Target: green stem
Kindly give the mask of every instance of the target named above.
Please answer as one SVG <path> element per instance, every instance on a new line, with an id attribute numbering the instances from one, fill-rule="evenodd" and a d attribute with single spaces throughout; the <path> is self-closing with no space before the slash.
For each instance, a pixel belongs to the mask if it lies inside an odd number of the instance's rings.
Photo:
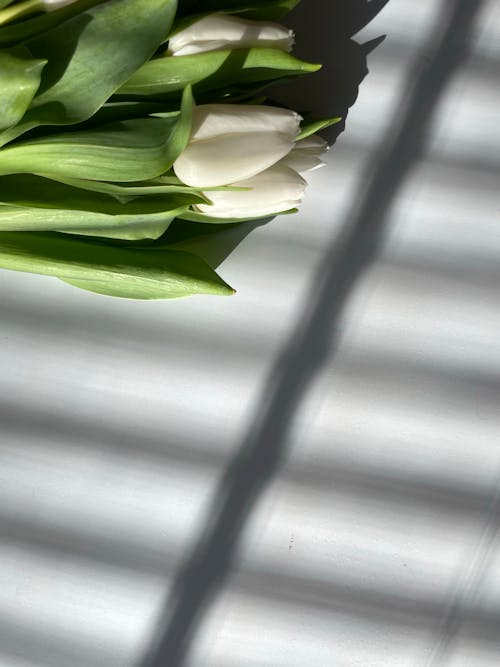
<path id="1" fill-rule="evenodd" d="M 24 16 L 43 11 L 43 3 L 39 0 L 24 0 L 26 1 L 8 7 L 0 12 L 0 26 L 11 22 Z"/>

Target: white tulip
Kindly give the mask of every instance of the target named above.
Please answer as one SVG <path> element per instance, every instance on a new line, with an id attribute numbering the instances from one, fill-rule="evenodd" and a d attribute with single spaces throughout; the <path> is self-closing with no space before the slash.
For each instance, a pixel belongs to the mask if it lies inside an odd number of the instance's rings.
<path id="1" fill-rule="evenodd" d="M 294 112 L 274 107 L 255 105 L 232 105 L 212 104 L 195 107 L 191 137 L 187 147 L 174 164 L 174 170 L 177 177 L 187 185 L 200 188 L 226 185 L 250 178 L 269 168 L 290 153 L 293 147 L 299 130 L 300 116 Z"/>
<path id="2" fill-rule="evenodd" d="M 187 185 L 201 189 L 231 185 L 245 190 L 216 190 L 203 192 L 212 203 L 195 206 L 196 210 L 211 217 L 220 218 L 253 218 L 276 214 L 294 208 L 300 203 L 307 183 L 300 174 L 322 165 L 320 156 L 327 148 L 327 143 L 316 135 L 297 141 L 301 117 L 296 112 L 270 106 L 250 105 L 208 104 L 194 108 L 191 136 L 187 147 L 173 165 L 176 176 Z"/>
<path id="3" fill-rule="evenodd" d="M 197 210 L 211 217 L 222 218 L 256 218 L 279 213 L 294 208 L 301 203 L 303 194 L 307 183 L 296 171 L 284 165 L 275 165 L 251 178 L 234 183 L 233 186 L 251 188 L 244 191 L 212 191 L 206 193 L 213 205 L 206 204 L 198 205 Z"/>
<path id="4" fill-rule="evenodd" d="M 223 14 L 212 14 L 201 19 L 172 36 L 169 41 L 169 54 L 176 56 L 180 56 L 230 48 L 240 48 L 265 47 L 289 51 L 293 44 L 293 32 L 277 23 L 247 20 Z"/>

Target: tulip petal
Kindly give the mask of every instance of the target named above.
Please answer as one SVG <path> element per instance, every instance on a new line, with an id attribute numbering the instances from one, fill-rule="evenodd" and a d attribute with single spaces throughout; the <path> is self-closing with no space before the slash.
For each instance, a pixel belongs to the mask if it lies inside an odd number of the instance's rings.
<path id="1" fill-rule="evenodd" d="M 328 150 L 328 142 L 321 137 L 317 135 L 312 135 L 297 142 L 296 146 L 301 150 L 307 149 L 316 151 L 318 155 Z"/>
<path id="2" fill-rule="evenodd" d="M 277 132 L 289 135 L 294 140 L 298 133 L 301 117 L 293 111 L 264 105 L 241 105 L 219 104 L 206 104 L 194 108 L 191 142 L 209 139 L 219 136 L 237 132 Z"/>
<path id="3" fill-rule="evenodd" d="M 317 156 L 307 151 L 302 151 L 293 149 L 280 163 L 285 165 L 300 173 L 310 171 L 325 165 L 325 163 Z"/>
<path id="4" fill-rule="evenodd" d="M 277 132 L 253 132 L 228 134 L 208 140 L 191 143 L 174 164 L 174 170 L 177 177 L 185 184 L 196 187 L 208 187 L 233 184 L 234 182 L 254 176 L 273 165 L 290 152 L 294 143 L 290 136 Z"/>
<path id="5" fill-rule="evenodd" d="M 169 50 L 172 55 L 177 56 L 189 55 L 227 48 L 241 48 L 264 47 L 274 48 L 289 51 L 293 44 L 293 33 L 279 24 L 259 21 L 252 21 L 222 14 L 212 14 L 197 21 L 171 37 L 169 41 Z"/>
<path id="6" fill-rule="evenodd" d="M 281 160 L 279 164 L 284 164 L 300 173 L 318 168 L 325 165 L 320 156 L 328 150 L 328 145 L 325 140 L 318 136 L 311 136 L 296 143 L 292 151 Z"/>
<path id="7" fill-rule="evenodd" d="M 294 145 L 295 138 L 299 130 L 300 116 L 293 111 L 262 105 L 240 105 L 210 104 L 194 108 L 191 136 L 189 145 L 174 164 L 174 170 L 178 178 L 187 185 L 198 187 L 206 187 L 226 185 L 251 177 L 273 165 L 290 152 Z"/>
<path id="8" fill-rule="evenodd" d="M 251 188 L 244 191 L 218 191 L 207 193 L 213 205 L 198 204 L 196 210 L 212 217 L 225 218 L 242 218 L 261 217 L 282 212 L 295 207 L 300 203 L 307 183 L 302 177 L 289 167 L 280 165 L 272 167 L 251 178 L 233 184 L 239 187 Z"/>

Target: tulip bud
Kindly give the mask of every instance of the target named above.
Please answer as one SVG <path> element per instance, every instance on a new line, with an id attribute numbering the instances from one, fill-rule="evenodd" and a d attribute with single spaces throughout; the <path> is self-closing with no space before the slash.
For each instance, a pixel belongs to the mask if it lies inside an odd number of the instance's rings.
<path id="1" fill-rule="evenodd" d="M 277 23 L 247 20 L 224 14 L 212 14 L 199 20 L 172 36 L 169 41 L 169 54 L 176 56 L 180 56 L 224 49 L 263 47 L 289 51 L 293 44 L 293 32 Z"/>
<path id="2" fill-rule="evenodd" d="M 300 204 L 307 182 L 294 170 L 284 165 L 275 165 L 253 177 L 234 183 L 233 186 L 250 188 L 244 191 L 213 191 L 206 193 L 213 205 L 201 204 L 196 206 L 197 210 L 211 217 L 220 218 L 256 218 L 279 213 L 293 208 Z"/>
<path id="3" fill-rule="evenodd" d="M 187 147 L 173 165 L 177 177 L 187 185 L 200 188 L 226 185 L 250 178 L 269 168 L 287 155 L 292 150 L 299 130 L 300 116 L 292 111 L 269 106 L 208 104 L 195 107 L 191 137 Z"/>

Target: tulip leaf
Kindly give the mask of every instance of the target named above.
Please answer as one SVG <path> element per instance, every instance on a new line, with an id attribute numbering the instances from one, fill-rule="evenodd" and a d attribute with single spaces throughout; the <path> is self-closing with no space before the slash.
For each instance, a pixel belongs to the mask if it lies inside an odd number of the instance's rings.
<path id="1" fill-rule="evenodd" d="M 0 106 L 0 130 L 6 129 L 16 124 L 22 118 L 33 98 L 40 84 L 41 72 L 47 61 L 38 59 L 33 59 L 29 51 L 24 46 L 19 46 L 13 49 L 0 51 L 0 89 L 1 93 Z"/>
<path id="2" fill-rule="evenodd" d="M 0 144 L 4 144 L 28 130 L 41 125 L 60 125 L 77 123 L 92 116 L 133 72 L 151 57 L 169 30 L 175 15 L 176 0 L 109 0 L 75 16 L 49 31 L 35 37 L 25 43 L 33 57 L 49 61 L 42 73 L 40 89 L 18 127 L 0 137 Z"/>
<path id="3" fill-rule="evenodd" d="M 274 20 L 278 19 L 293 9 L 301 0 L 180 0 L 179 5 L 179 16 L 201 12 L 205 15 L 214 12 L 227 12 L 233 14 L 241 14 L 247 18 L 261 20 Z"/>
<path id="4" fill-rule="evenodd" d="M 250 49 L 231 49 L 183 56 L 167 56 L 153 59 L 141 67 L 117 92 L 118 96 L 154 97 L 161 98 L 180 92 L 186 85 L 193 85 L 195 93 L 218 89 L 236 83 L 246 84 L 265 81 L 288 76 L 294 76 L 319 70 L 320 66 L 300 60 L 282 50 L 265 48 L 252 48 Z"/>
<path id="5" fill-rule="evenodd" d="M 216 186 L 203 188 L 203 191 L 198 188 L 185 185 L 175 177 L 164 177 L 163 175 L 151 180 L 127 183 L 114 183 L 102 181 L 95 181 L 65 177 L 59 174 L 54 180 L 79 189 L 111 195 L 120 201 L 128 201 L 134 197 L 172 195 L 191 195 L 190 203 L 205 203 L 209 201 L 208 197 L 204 192 L 217 191 L 243 191 L 249 189 L 244 187 L 230 186 Z M 0 188 L 4 180 L 11 177 L 0 177 Z"/>
<path id="6" fill-rule="evenodd" d="M 259 216 L 251 216 L 235 218 L 221 218 L 213 217 L 197 211 L 189 210 L 176 216 L 178 219 L 193 222 L 212 224 L 218 224 L 238 223 L 262 219 L 268 219 L 273 218 L 278 215 L 283 215 L 292 214 L 298 212 L 298 208 L 284 210 Z"/>
<path id="7" fill-rule="evenodd" d="M 243 9 L 233 10 L 230 9 L 231 13 L 242 13 L 245 18 L 260 20 L 275 20 L 280 18 L 290 12 L 293 8 L 299 4 L 300 0 L 258 0 L 256 1 L 243 3 L 246 5 Z"/>
<path id="8" fill-rule="evenodd" d="M 86 186 L 89 182 L 76 179 L 72 182 L 63 183 L 31 174 L 21 175 L 0 176 L 0 203 L 18 206 L 37 206 L 49 209 L 64 208 L 70 210 L 84 210 L 112 215 L 118 215 L 128 212 L 133 215 L 154 213 L 176 209 L 180 206 L 205 202 L 206 198 L 194 188 L 173 186 L 160 186 L 126 187 L 104 182 L 95 183 L 96 186 L 102 185 L 100 192 Z M 137 196 L 145 194 L 154 194 L 157 196 Z M 80 187 L 81 182 L 84 186 Z"/>
<path id="9" fill-rule="evenodd" d="M 318 132 L 342 121 L 342 117 L 333 117 L 329 118 L 321 119 L 301 124 L 301 130 L 296 140 L 299 141 L 308 137 Z"/>
<path id="10" fill-rule="evenodd" d="M 120 202 L 115 197 L 80 189 L 31 175 L 27 176 L 14 175 L 0 178 L 0 231 L 60 231 L 112 238 L 130 239 L 157 238 L 162 235 L 176 216 L 187 211 L 190 205 L 197 203 L 204 202 L 203 198 L 192 193 L 171 193 L 153 197 L 127 197 L 128 201 Z"/>
<path id="11" fill-rule="evenodd" d="M 127 200 L 131 198 L 148 195 L 157 197 L 163 195 L 184 194 L 195 195 L 200 202 L 204 202 L 208 199 L 199 188 L 187 186 L 181 183 L 177 184 L 162 183 L 161 177 L 148 181 L 141 182 L 123 183 L 118 184 L 109 182 L 67 178 L 63 176 L 58 176 L 56 181 L 84 190 L 111 195 L 115 197 L 119 200 Z M 204 188 L 205 191 L 217 188 Z"/>
<path id="12" fill-rule="evenodd" d="M 17 233 L 1 232 L 0 237 L 0 268 L 53 276 L 80 288 L 106 295 L 137 299 L 161 299 L 181 297 L 197 294 L 229 295 L 235 293 L 204 261 L 192 254 L 180 251 L 113 246 L 100 241 L 82 237 L 51 233 Z"/>
<path id="13" fill-rule="evenodd" d="M 151 179 L 167 171 L 186 146 L 190 136 L 193 100 L 188 87 L 184 92 L 181 111 L 177 117 L 136 119 L 111 124 L 80 132 L 65 132 L 14 144 L 0 150 L 0 175 L 19 173 L 33 173 L 49 176 L 57 180 L 57 176 L 81 179 L 124 182 Z"/>
<path id="14" fill-rule="evenodd" d="M 76 0 L 76 1 L 56 10 L 35 16 L 19 22 L 0 27 L 0 48 L 13 45 L 27 40 L 39 34 L 47 31 L 55 27 L 64 21 L 88 9 L 105 1 L 106 0 Z"/>
<path id="15" fill-rule="evenodd" d="M 140 180 L 157 176 L 170 166 L 169 161 L 164 157 L 168 150 L 168 138 L 175 128 L 175 122 L 170 119 L 154 119 L 150 118 L 110 124 L 88 131 L 61 133 L 8 146 L 0 151 L 0 174 L 27 173 L 31 172 L 56 178 L 58 174 L 74 178 L 97 180 L 128 181 Z"/>
<path id="16" fill-rule="evenodd" d="M 106 227 L 100 223 L 98 227 L 66 227 L 54 230 L 67 234 L 75 234 L 106 239 L 114 239 L 126 241 L 132 241 L 155 240 L 163 236 L 171 224 L 176 218 L 175 212 L 169 212 L 169 215 L 163 214 L 159 222 L 140 220 L 133 221 L 126 224 L 122 223 L 113 227 Z"/>
<path id="17" fill-rule="evenodd" d="M 176 216 L 185 211 L 188 207 L 183 207 L 178 210 L 146 215 L 112 215 L 94 212 L 71 210 L 52 208 L 51 209 L 0 204 L 0 232 L 9 231 L 57 231 L 67 233 L 131 240 L 150 238 L 156 239 L 162 236 Z"/>
<path id="18" fill-rule="evenodd" d="M 168 107 L 170 107 L 170 114 L 177 115 L 179 106 L 177 100 L 169 105 L 164 102 L 152 101 L 146 101 L 126 100 L 124 101 L 118 101 L 108 102 L 101 107 L 91 118 L 76 126 L 75 129 L 86 129 L 97 126 L 119 121 L 145 117 L 158 114 L 158 117 L 167 117 L 165 113 Z"/>

